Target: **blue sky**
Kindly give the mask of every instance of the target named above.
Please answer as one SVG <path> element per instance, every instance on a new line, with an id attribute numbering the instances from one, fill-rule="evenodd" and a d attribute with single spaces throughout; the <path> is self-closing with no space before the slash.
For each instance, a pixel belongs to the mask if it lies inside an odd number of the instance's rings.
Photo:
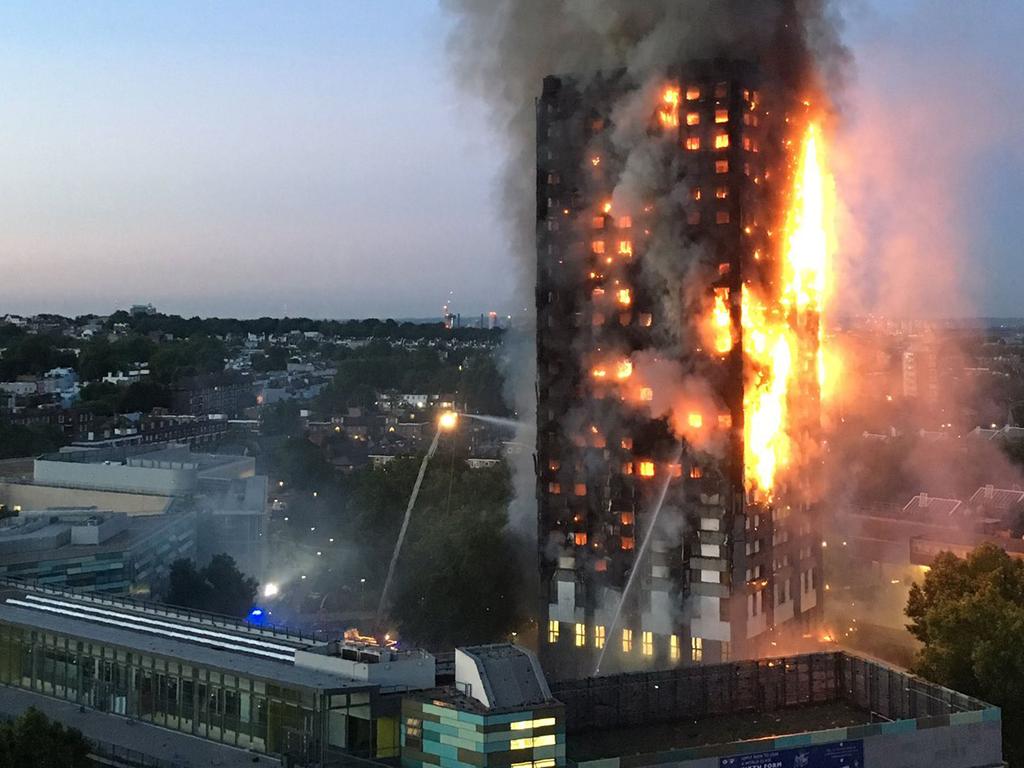
<path id="1" fill-rule="evenodd" d="M 36 2 L 0 5 L 0 260 L 0 312 L 100 312 L 149 300 L 169 311 L 218 315 L 419 316 L 436 314 L 449 294 L 460 311 L 512 310 L 514 266 L 495 193 L 502 143 L 479 109 L 451 84 L 443 53 L 447 22 L 432 0 L 190 3 Z M 891 116 L 896 138 L 885 162 L 916 169 L 909 178 L 848 160 L 857 246 L 850 249 L 848 304 L 854 308 L 890 307 L 901 296 L 910 312 L 932 312 L 940 298 L 956 291 L 955 311 L 1023 315 L 1016 286 L 1024 284 L 1020 244 L 1024 238 L 1024 181 L 1019 110 L 1024 107 L 1024 53 L 1016 38 L 1024 28 L 1024 5 L 1006 0 L 972 3 L 857 0 L 850 13 L 849 38 L 860 61 L 852 93 L 849 156 L 879 115 Z M 910 197 L 938 203 L 907 211 L 900 203 Z M 961 99 L 971 110 L 958 119 L 949 107 Z"/>

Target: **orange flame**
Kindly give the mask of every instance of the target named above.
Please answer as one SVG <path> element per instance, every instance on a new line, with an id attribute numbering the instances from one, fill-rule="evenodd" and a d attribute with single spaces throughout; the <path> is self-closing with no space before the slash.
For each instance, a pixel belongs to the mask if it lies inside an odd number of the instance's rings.
<path id="1" fill-rule="evenodd" d="M 771 499 L 779 471 L 789 466 L 794 454 L 794 409 L 807 399 L 800 390 L 808 387 L 804 370 L 814 370 L 813 387 L 819 390 L 827 376 L 823 352 L 823 324 L 820 320 L 825 307 L 829 256 L 834 244 L 830 226 L 832 182 L 825 165 L 819 128 L 811 123 L 803 137 L 786 218 L 781 259 L 781 284 L 777 296 L 763 295 L 748 285 L 742 291 L 742 329 L 747 368 L 747 382 L 744 396 L 745 424 L 745 468 L 748 487 Z"/>
<path id="2" fill-rule="evenodd" d="M 662 127 L 667 128 L 673 128 L 678 127 L 680 122 L 679 109 L 681 98 L 681 91 L 678 87 L 669 86 L 663 91 L 662 98 L 663 107 L 659 109 L 658 116 Z"/>
<path id="3" fill-rule="evenodd" d="M 722 355 L 728 354 L 734 346 L 733 327 L 729 303 L 730 292 L 728 288 L 716 288 L 714 294 L 714 302 L 711 313 L 710 322 L 710 333 L 715 351 Z"/>

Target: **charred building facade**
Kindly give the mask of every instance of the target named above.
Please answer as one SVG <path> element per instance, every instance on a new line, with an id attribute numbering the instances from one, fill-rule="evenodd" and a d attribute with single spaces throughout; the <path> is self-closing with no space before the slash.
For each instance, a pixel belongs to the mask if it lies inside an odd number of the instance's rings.
<path id="1" fill-rule="evenodd" d="M 820 528 L 809 494 L 793 484 L 769 495 L 757 491 L 746 441 L 745 392 L 754 373 L 743 345 L 752 343 L 745 330 L 762 308 L 748 298 L 748 287 L 772 286 L 779 279 L 771 241 L 773 224 L 783 218 L 788 104 L 768 104 L 756 65 L 717 60 L 680 65 L 656 88 L 634 88 L 625 72 L 586 77 L 547 77 L 538 104 L 537 246 L 538 486 L 541 598 L 540 655 L 550 676 L 590 675 L 603 657 L 602 671 L 719 662 L 770 651 L 783 635 L 800 638 L 809 631 L 822 600 Z M 818 392 L 809 372 L 805 386 L 789 393 L 813 404 L 795 429 L 813 435 Z M 813 355 L 791 362 L 813 372 Z"/>

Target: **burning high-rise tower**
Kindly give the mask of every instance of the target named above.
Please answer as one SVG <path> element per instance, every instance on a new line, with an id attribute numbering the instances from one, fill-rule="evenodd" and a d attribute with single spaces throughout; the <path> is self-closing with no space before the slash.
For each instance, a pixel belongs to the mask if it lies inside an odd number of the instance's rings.
<path id="1" fill-rule="evenodd" d="M 820 534 L 813 482 L 822 363 L 820 322 L 825 288 L 827 177 L 821 167 L 821 137 L 805 94 L 759 64 L 710 59 L 674 65 L 657 83 L 635 84 L 627 70 L 581 77 L 548 77 L 538 104 L 537 281 L 539 538 L 542 590 L 541 656 L 554 674 L 588 674 L 607 652 L 607 667 L 674 665 L 751 655 L 809 631 L 822 601 Z"/>

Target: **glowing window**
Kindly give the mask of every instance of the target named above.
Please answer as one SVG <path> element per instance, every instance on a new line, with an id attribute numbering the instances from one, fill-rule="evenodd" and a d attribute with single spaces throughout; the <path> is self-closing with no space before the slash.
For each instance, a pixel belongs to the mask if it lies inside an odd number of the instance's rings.
<path id="1" fill-rule="evenodd" d="M 646 327 L 651 327 L 653 320 L 653 316 L 649 313 L 641 313 L 639 316 L 639 322 L 641 326 Z"/>
<path id="2" fill-rule="evenodd" d="M 641 389 L 640 394 L 640 399 L 645 402 L 649 402 L 653 401 L 654 397 L 654 393 L 652 388 L 646 387 Z"/>
<path id="3" fill-rule="evenodd" d="M 633 442 L 632 438 L 623 438 L 620 443 L 621 447 L 625 450 L 631 450 L 633 446 Z"/>
<path id="4" fill-rule="evenodd" d="M 529 720 L 517 721 L 510 724 L 510 730 L 526 730 L 538 728 L 554 726 L 556 723 L 556 719 L 552 717 L 548 718 Z"/>
<path id="5" fill-rule="evenodd" d="M 631 216 L 622 216 L 617 220 L 616 224 L 619 229 L 628 229 L 632 228 L 633 224 Z"/>
<path id="6" fill-rule="evenodd" d="M 679 637 L 673 634 L 670 638 L 670 661 L 679 661 L 680 657 L 680 648 Z"/>
<path id="7" fill-rule="evenodd" d="M 619 303 L 624 306 L 629 306 L 632 302 L 632 295 L 630 289 L 620 289 L 617 293 L 617 299 Z"/>
<path id="8" fill-rule="evenodd" d="M 606 637 L 606 627 L 599 625 L 595 627 L 595 634 L 594 641 L 596 649 L 602 649 L 605 647 Z"/>
<path id="9" fill-rule="evenodd" d="M 598 240 L 592 241 L 592 252 L 596 254 L 605 254 L 605 245 L 604 241 Z"/>
<path id="10" fill-rule="evenodd" d="M 672 478 L 678 478 L 682 476 L 682 469 L 681 464 L 675 463 L 669 465 L 669 471 Z"/>
<path id="11" fill-rule="evenodd" d="M 715 141 L 714 145 L 716 149 L 724 149 L 730 147 L 730 140 L 728 134 L 720 133 L 715 136 Z"/>
<path id="12" fill-rule="evenodd" d="M 627 476 L 633 474 L 633 466 L 631 462 L 626 462 L 622 468 L 622 473 Z"/>
<path id="13" fill-rule="evenodd" d="M 716 214 L 716 224 L 726 224 L 730 223 L 730 213 L 727 211 L 717 211 Z"/>
<path id="14" fill-rule="evenodd" d="M 686 122 L 688 126 L 695 126 L 699 125 L 701 121 L 700 114 L 696 112 L 689 112 L 686 118 Z"/>
<path id="15" fill-rule="evenodd" d="M 729 191 L 728 187 L 724 186 L 720 186 L 716 188 L 716 199 L 727 199 L 728 197 Z"/>
<path id="16" fill-rule="evenodd" d="M 592 223 L 593 229 L 603 229 L 605 225 L 605 220 L 603 216 L 593 217 Z"/>
<path id="17" fill-rule="evenodd" d="M 622 649 L 623 653 L 631 653 L 633 646 L 633 631 L 627 628 L 622 630 Z"/>
<path id="18" fill-rule="evenodd" d="M 699 137 L 688 137 L 686 140 L 684 145 L 687 150 L 691 151 L 695 151 L 700 150 L 701 142 Z"/>
<path id="19" fill-rule="evenodd" d="M 742 143 L 743 149 L 750 152 L 752 145 L 751 139 L 748 137 L 744 137 Z"/>
<path id="20" fill-rule="evenodd" d="M 641 477 L 652 478 L 655 476 L 655 464 L 651 461 L 641 461 L 639 464 L 638 471 Z"/>
<path id="21" fill-rule="evenodd" d="M 703 477 L 703 473 L 701 468 L 697 466 L 693 466 L 690 471 L 690 478 L 695 479 L 699 479 Z"/>
<path id="22" fill-rule="evenodd" d="M 586 496 L 587 492 L 587 487 L 585 483 L 576 483 L 574 486 L 574 494 L 577 496 Z"/>
<path id="23" fill-rule="evenodd" d="M 729 113 L 727 109 L 717 109 L 715 112 L 715 123 L 720 124 L 728 123 L 729 119 Z"/>
<path id="24" fill-rule="evenodd" d="M 623 525 L 633 525 L 635 520 L 635 516 L 633 512 L 628 511 L 626 512 L 622 512 L 620 516 L 620 520 Z"/>
<path id="25" fill-rule="evenodd" d="M 548 639 L 549 643 L 556 643 L 559 638 L 559 622 L 556 620 L 549 620 L 548 629 Z"/>
<path id="26" fill-rule="evenodd" d="M 731 429 L 732 425 L 732 418 L 730 414 L 722 414 L 718 416 L 718 422 L 719 428 L 724 429 Z"/>
<path id="27" fill-rule="evenodd" d="M 701 99 L 701 89 L 697 86 L 691 86 L 687 88 L 686 97 L 687 101 L 695 101 Z"/>
<path id="28" fill-rule="evenodd" d="M 631 537 L 625 537 L 625 536 L 621 538 L 621 549 L 624 551 L 633 551 L 635 548 L 635 539 Z"/>
<path id="29" fill-rule="evenodd" d="M 550 482 L 548 488 L 549 494 L 554 495 L 561 495 L 561 487 L 559 483 L 555 482 Z"/>
<path id="30" fill-rule="evenodd" d="M 699 429 L 703 428 L 703 418 L 702 414 L 698 413 L 690 413 L 688 416 L 688 423 L 690 427 L 695 429 Z"/>
<path id="31" fill-rule="evenodd" d="M 729 173 L 729 164 L 728 160 L 719 160 L 715 162 L 715 170 L 717 174 L 725 174 Z"/>
<path id="32" fill-rule="evenodd" d="M 653 644 L 653 633 L 645 630 L 642 634 L 642 656 L 649 657 L 653 656 L 654 651 Z"/>
<path id="33" fill-rule="evenodd" d="M 702 189 L 699 187 L 694 187 L 691 191 L 691 196 L 694 201 L 700 201 L 702 198 Z"/>
<path id="34" fill-rule="evenodd" d="M 556 736 L 553 734 L 534 737 L 533 742 L 533 746 L 536 747 L 553 746 L 556 742 Z"/>
<path id="35" fill-rule="evenodd" d="M 581 547 L 586 546 L 588 541 L 588 537 L 587 533 L 583 532 L 578 532 L 574 534 L 574 542 L 577 547 Z"/>
<path id="36" fill-rule="evenodd" d="M 575 623 L 575 643 L 576 647 L 583 647 L 586 643 L 586 625 L 582 623 Z"/>
<path id="37" fill-rule="evenodd" d="M 693 637 L 691 640 L 691 660 L 694 662 L 701 662 L 703 659 L 703 640 L 699 637 Z"/>
<path id="38" fill-rule="evenodd" d="M 627 257 L 631 257 L 633 254 L 633 247 L 632 242 L 628 241 L 620 241 L 619 244 L 618 251 L 619 255 Z"/>

